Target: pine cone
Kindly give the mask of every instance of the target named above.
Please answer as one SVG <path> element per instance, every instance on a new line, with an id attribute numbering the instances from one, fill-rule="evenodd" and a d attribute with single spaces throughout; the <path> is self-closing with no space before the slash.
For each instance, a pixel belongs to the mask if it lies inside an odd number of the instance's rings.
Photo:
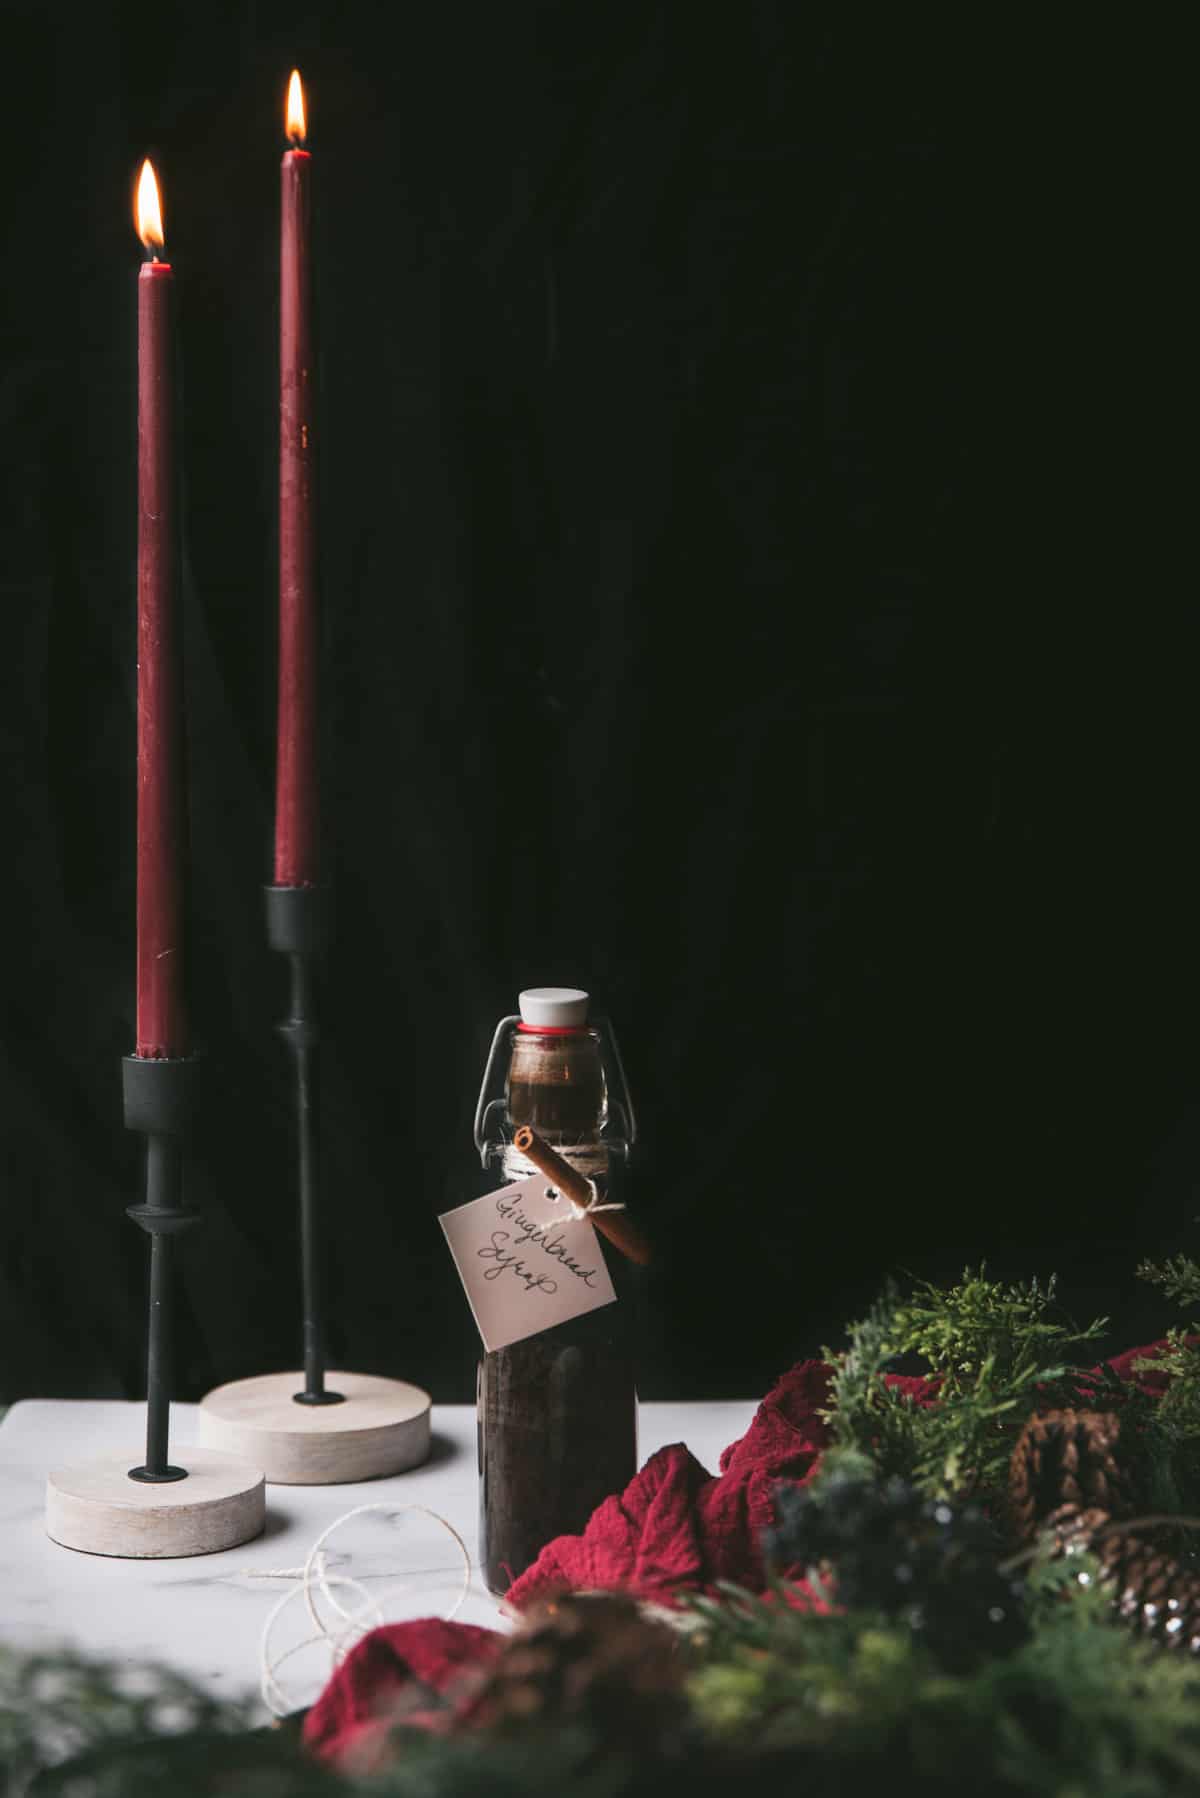
<path id="1" fill-rule="evenodd" d="M 1200 1576 L 1183 1569 L 1173 1558 L 1125 1531 L 1104 1533 L 1114 1520 L 1102 1509 L 1063 1504 L 1045 1520 L 1059 1553 L 1092 1552 L 1102 1565 L 1101 1581 L 1112 1590 L 1114 1607 L 1137 1634 L 1176 1650 L 1200 1655 Z"/>
<path id="2" fill-rule="evenodd" d="M 472 1708 L 478 1720 L 495 1729 L 577 1721 L 591 1724 L 607 1745 L 633 1746 L 640 1751 L 666 1749 L 687 1713 L 682 1687 L 684 1668 L 676 1631 L 642 1616 L 635 1602 L 620 1595 L 566 1593 L 530 1610 L 502 1652 Z"/>
<path id="3" fill-rule="evenodd" d="M 1011 1456 L 1009 1482 L 1009 1511 L 1014 1531 L 1020 1540 L 1032 1540 L 1040 1523 L 1058 1508 L 1069 1503 L 1083 1510 L 1098 1507 L 1114 1518 L 1129 1514 L 1131 1503 L 1128 1480 L 1114 1453 L 1120 1433 L 1120 1419 L 1112 1412 L 1061 1410 L 1032 1415 L 1018 1438 Z"/>

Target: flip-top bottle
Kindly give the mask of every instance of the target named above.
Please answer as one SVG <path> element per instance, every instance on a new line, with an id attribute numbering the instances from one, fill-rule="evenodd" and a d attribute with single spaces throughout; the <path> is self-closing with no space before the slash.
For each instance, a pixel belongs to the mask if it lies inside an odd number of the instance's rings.
<path id="1" fill-rule="evenodd" d="M 488 1589 L 501 1595 L 555 1535 L 581 1532 L 599 1502 L 625 1487 L 638 1465 L 629 1268 L 619 1252 L 598 1238 L 618 1295 L 617 1301 L 482 1357 L 477 1387 L 480 1488 L 480 1558 Z M 524 1179 L 537 1171 L 512 1143 L 515 1131 L 528 1124 L 605 1198 L 620 1196 L 620 1172 L 635 1138 L 634 1116 L 615 1037 L 606 1021 L 588 1022 L 588 995 L 576 988 L 537 988 L 521 993 L 519 1014 L 501 1019 L 495 1032 L 476 1111 L 475 1139 L 484 1167 L 496 1170 L 498 1186 Z"/>

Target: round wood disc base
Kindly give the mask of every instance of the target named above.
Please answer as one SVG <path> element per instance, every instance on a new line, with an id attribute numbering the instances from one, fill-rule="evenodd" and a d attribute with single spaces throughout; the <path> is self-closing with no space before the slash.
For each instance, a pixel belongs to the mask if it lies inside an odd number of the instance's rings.
<path id="1" fill-rule="evenodd" d="M 177 1451 L 174 1460 L 187 1469 L 188 1478 L 164 1484 L 143 1484 L 129 1478 L 129 1470 L 145 1458 L 133 1444 L 122 1453 L 51 1471 L 46 1484 L 46 1530 L 54 1542 L 82 1552 L 125 1558 L 165 1558 L 209 1554 L 237 1546 L 261 1534 L 265 1519 L 264 1475 L 259 1467 L 203 1448 L 190 1447 Z"/>
<path id="2" fill-rule="evenodd" d="M 392 1475 L 424 1462 L 429 1452 L 431 1399 L 426 1392 L 405 1382 L 362 1374 L 331 1372 L 325 1377 L 328 1391 L 342 1393 L 344 1402 L 330 1405 L 306 1405 L 295 1402 L 295 1394 L 303 1389 L 302 1373 L 261 1375 L 214 1388 L 200 1403 L 199 1439 L 206 1447 L 242 1457 L 263 1468 L 268 1482 L 289 1485 L 343 1484 Z"/>

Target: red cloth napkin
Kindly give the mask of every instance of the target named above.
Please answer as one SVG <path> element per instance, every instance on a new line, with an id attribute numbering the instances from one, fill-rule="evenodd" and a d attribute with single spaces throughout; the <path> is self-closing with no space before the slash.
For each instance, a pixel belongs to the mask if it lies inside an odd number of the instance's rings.
<path id="1" fill-rule="evenodd" d="M 1129 1349 L 1108 1360 L 1107 1365 L 1120 1379 L 1148 1396 L 1159 1396 L 1169 1382 L 1167 1373 L 1150 1369 L 1137 1373 L 1134 1365 L 1143 1358 L 1157 1359 L 1167 1346 L 1165 1338 L 1148 1345 Z M 1200 1338 L 1188 1335 L 1187 1342 L 1193 1346 Z"/>
<path id="2" fill-rule="evenodd" d="M 358 1643 L 334 1674 L 304 1721 L 303 1742 L 316 1754 L 362 1771 L 369 1770 L 390 1729 L 399 1723 L 436 1732 L 448 1728 L 459 1707 L 446 1695 L 471 1689 L 470 1675 L 484 1670 L 506 1640 L 498 1631 L 435 1619 L 422 1619 L 378 1628 Z"/>
<path id="3" fill-rule="evenodd" d="M 623 1493 L 600 1504 L 581 1536 L 561 1536 L 547 1545 L 534 1563 L 510 1588 L 507 1602 L 519 1609 L 547 1588 L 617 1588 L 659 1601 L 682 1589 L 707 1588 L 724 1579 L 760 1590 L 765 1582 L 759 1538 L 773 1520 L 772 1488 L 783 1477 L 802 1482 L 811 1475 L 829 1431 L 817 1412 L 828 1403 L 829 1367 L 810 1359 L 784 1375 L 761 1404 L 746 1434 L 722 1453 L 719 1476 L 711 1476 L 682 1443 L 668 1446 L 653 1454 Z"/>
<path id="4" fill-rule="evenodd" d="M 766 1582 L 759 1537 L 774 1520 L 773 1489 L 782 1478 L 804 1483 L 811 1479 L 828 1438 L 827 1426 L 817 1413 L 827 1405 L 831 1369 L 812 1359 L 791 1368 L 763 1400 L 746 1434 L 723 1452 L 718 1476 L 711 1476 L 682 1443 L 653 1454 L 623 1493 L 601 1503 L 582 1534 L 552 1540 L 506 1595 L 517 1609 L 549 1590 L 616 1588 L 662 1602 L 683 1591 L 707 1589 L 724 1580 L 761 1592 Z M 475 1691 L 471 1675 L 486 1667 L 505 1638 L 485 1629 L 430 1619 L 383 1627 L 371 1633 L 347 1657 L 306 1719 L 302 1740 L 320 1756 L 362 1767 L 395 1721 L 437 1730 L 449 1726 Z M 1161 1342 L 1121 1354 L 1109 1363 L 1119 1377 L 1151 1393 L 1161 1391 L 1166 1376 L 1133 1373 L 1134 1361 L 1160 1353 Z M 936 1401 L 936 1383 L 919 1377 L 889 1376 L 889 1382 L 923 1405 Z"/>

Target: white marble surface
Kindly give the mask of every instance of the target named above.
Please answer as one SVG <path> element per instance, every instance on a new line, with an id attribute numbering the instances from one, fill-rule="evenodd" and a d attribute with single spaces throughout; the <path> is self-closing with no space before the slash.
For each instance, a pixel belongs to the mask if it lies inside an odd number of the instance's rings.
<path id="1" fill-rule="evenodd" d="M 300 1583 L 285 1572 L 300 1567 L 321 1531 L 356 1505 L 415 1503 L 440 1514 L 460 1533 L 475 1560 L 477 1495 L 475 1415 L 473 1406 L 434 1406 L 432 1455 L 424 1466 L 390 1478 L 341 1487 L 268 1487 L 266 1533 L 240 1548 L 190 1560 L 131 1562 L 80 1554 L 56 1545 L 44 1534 L 44 1480 L 49 1469 L 129 1444 L 131 1466 L 142 1458 L 144 1407 L 120 1402 L 25 1400 L 14 1405 L 0 1423 L 0 1641 L 15 1647 L 65 1643 L 87 1654 L 126 1662 L 163 1661 L 223 1696 L 244 1697 L 257 1691 L 260 1641 L 267 1618 L 283 1593 Z M 353 1519 L 332 1540 L 330 1567 L 362 1580 L 388 1621 L 447 1612 L 462 1586 L 462 1558 L 448 1535 L 427 1517 L 413 1512 L 398 1520 Z M 755 1408 L 752 1401 L 684 1404 L 652 1403 L 640 1407 L 641 1459 L 666 1443 L 682 1441 L 714 1472 L 720 1451 L 747 1428 Z M 329 1670 L 329 1652 L 323 1645 L 303 1649 L 279 1673 L 292 1707 L 311 1701 Z M 457 1614 L 460 1620 L 503 1628 L 503 1617 L 472 1566 L 471 1592 Z M 285 1649 L 309 1632 L 298 1598 L 272 1631 L 275 1648 Z M 172 1411 L 172 1448 L 183 1450 L 196 1434 L 196 1407 L 179 1405 Z"/>

